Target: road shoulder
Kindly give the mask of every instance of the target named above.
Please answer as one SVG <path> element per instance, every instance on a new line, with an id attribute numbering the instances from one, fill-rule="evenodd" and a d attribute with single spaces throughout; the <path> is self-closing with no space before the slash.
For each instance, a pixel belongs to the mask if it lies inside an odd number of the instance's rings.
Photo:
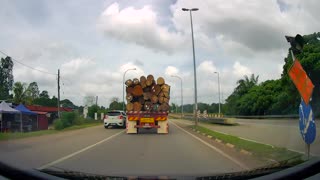
<path id="1" fill-rule="evenodd" d="M 261 167 L 268 164 L 275 163 L 272 161 L 262 161 L 248 154 L 245 154 L 238 151 L 234 148 L 231 148 L 221 142 L 217 141 L 213 138 L 208 137 L 208 135 L 202 134 L 196 131 L 193 131 L 190 127 L 190 125 L 173 120 L 170 122 L 174 123 L 188 132 L 195 136 L 199 138 L 203 141 L 215 147 L 219 150 L 223 152 L 225 154 L 229 156 L 236 161 L 242 163 L 247 169 L 251 169 Z"/>

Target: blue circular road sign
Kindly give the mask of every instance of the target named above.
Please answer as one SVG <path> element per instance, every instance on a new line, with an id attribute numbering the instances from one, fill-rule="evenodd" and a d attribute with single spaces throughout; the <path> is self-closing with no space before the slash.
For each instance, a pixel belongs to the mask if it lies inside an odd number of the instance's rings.
<path id="1" fill-rule="evenodd" d="M 316 135 L 316 127 L 315 122 L 314 115 L 312 111 L 311 105 L 306 105 L 303 100 L 302 100 L 299 107 L 299 118 L 300 116 L 299 122 L 300 132 L 304 141 L 307 143 L 305 144 L 310 144 L 314 142 Z"/>

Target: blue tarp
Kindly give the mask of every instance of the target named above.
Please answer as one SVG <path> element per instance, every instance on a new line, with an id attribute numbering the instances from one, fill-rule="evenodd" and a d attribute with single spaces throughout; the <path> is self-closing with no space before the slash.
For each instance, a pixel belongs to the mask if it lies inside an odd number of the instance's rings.
<path id="1" fill-rule="evenodd" d="M 16 107 L 14 108 L 19 111 L 23 114 L 32 115 L 36 115 L 37 113 L 31 111 L 24 106 L 24 105 L 21 104 Z"/>

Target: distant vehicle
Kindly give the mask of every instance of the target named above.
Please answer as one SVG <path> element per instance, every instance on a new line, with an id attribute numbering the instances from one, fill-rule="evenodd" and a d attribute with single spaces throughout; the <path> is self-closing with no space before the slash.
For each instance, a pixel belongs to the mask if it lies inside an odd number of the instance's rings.
<path id="1" fill-rule="evenodd" d="M 108 111 L 104 118 L 104 127 L 107 128 L 110 126 L 113 127 L 120 127 L 125 128 L 126 126 L 126 113 L 124 111 L 118 110 Z"/>

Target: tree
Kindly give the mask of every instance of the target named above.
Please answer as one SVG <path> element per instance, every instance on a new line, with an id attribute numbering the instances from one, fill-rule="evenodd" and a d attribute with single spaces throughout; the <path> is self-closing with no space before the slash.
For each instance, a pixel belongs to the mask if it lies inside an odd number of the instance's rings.
<path id="1" fill-rule="evenodd" d="M 241 98 L 246 94 L 254 87 L 258 85 L 258 82 L 259 76 L 255 76 L 254 74 L 251 74 L 250 78 L 246 75 L 245 74 L 244 78 L 237 81 L 237 86 L 234 90 L 232 94 L 226 99 L 226 113 L 229 114 L 233 115 L 244 114 L 242 113 L 247 114 L 247 110 L 245 110 L 245 106 L 246 107 L 243 103 L 241 105 Z"/>
<path id="2" fill-rule="evenodd" d="M 28 98 L 29 97 L 30 97 L 32 101 L 37 98 L 39 97 L 39 90 L 38 86 L 36 82 L 31 82 L 33 83 L 30 83 L 27 89 Z"/>
<path id="3" fill-rule="evenodd" d="M 238 86 L 237 86 L 235 90 L 238 95 L 242 95 L 246 93 L 254 86 L 258 84 L 258 82 L 259 76 L 255 76 L 254 74 L 251 74 L 250 78 L 246 75 L 245 74 L 244 79 L 241 79 L 237 81 Z"/>
<path id="4" fill-rule="evenodd" d="M 22 103 L 25 104 L 27 96 L 27 92 L 26 94 L 27 89 L 26 87 L 26 83 L 19 82 L 15 82 L 17 83 L 14 83 L 13 90 L 14 93 L 13 102 L 18 104 Z"/>
<path id="5" fill-rule="evenodd" d="M 65 107 L 74 108 L 78 108 L 73 104 L 74 103 L 69 100 L 69 99 L 65 99 L 61 101 L 60 102 L 60 106 Z"/>
<path id="6" fill-rule="evenodd" d="M 95 105 L 93 105 L 89 107 L 88 110 L 88 116 L 92 118 L 94 118 L 94 114 L 98 112 L 99 110 L 99 106 Z"/>
<path id="7" fill-rule="evenodd" d="M 179 111 L 178 110 L 177 108 L 178 108 L 177 104 L 173 103 L 171 103 L 170 110 L 171 108 L 171 112 L 175 113 Z"/>
<path id="8" fill-rule="evenodd" d="M 112 97 L 111 100 L 111 102 L 119 102 L 119 98 L 117 97 Z"/>
<path id="9" fill-rule="evenodd" d="M 13 84 L 14 80 L 12 72 L 13 68 L 13 62 L 11 58 L 12 57 L 7 56 L 6 58 L 1 58 L 0 67 L 0 99 L 6 99 L 10 98 L 9 90 L 10 91 L 11 91 L 13 87 Z"/>
<path id="10" fill-rule="evenodd" d="M 123 102 L 120 102 L 114 101 L 110 103 L 109 108 L 111 110 L 122 110 L 123 106 Z"/>
<path id="11" fill-rule="evenodd" d="M 122 110 L 123 106 L 123 102 L 119 102 L 119 98 L 117 97 L 112 97 L 111 100 L 111 104 L 110 102 L 109 109 L 112 110 Z"/>
<path id="12" fill-rule="evenodd" d="M 40 98 L 49 99 L 49 96 L 48 91 L 45 90 L 41 92 L 39 96 Z"/>
<path id="13" fill-rule="evenodd" d="M 46 98 L 46 96 L 42 97 L 40 94 L 40 97 L 34 100 L 33 103 L 33 104 L 37 105 L 46 106 L 53 107 L 57 107 L 57 103 L 58 99 L 54 96 L 50 99 L 51 98 Z"/>

